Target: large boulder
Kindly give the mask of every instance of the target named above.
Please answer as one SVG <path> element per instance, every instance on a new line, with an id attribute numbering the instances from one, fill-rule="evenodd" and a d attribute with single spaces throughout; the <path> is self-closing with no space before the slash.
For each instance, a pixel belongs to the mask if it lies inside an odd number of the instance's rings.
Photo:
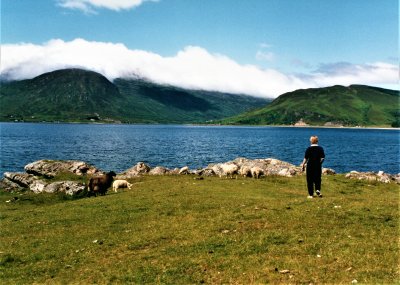
<path id="1" fill-rule="evenodd" d="M 325 175 L 334 175 L 336 174 L 335 170 L 328 168 L 322 168 L 322 174 Z"/>
<path id="2" fill-rule="evenodd" d="M 274 175 L 290 177 L 303 174 L 301 167 L 291 164 L 287 162 L 272 158 L 260 159 L 249 159 L 240 157 L 234 160 L 223 163 L 211 164 L 207 166 L 204 170 L 212 170 L 216 175 L 220 176 L 224 176 L 229 175 L 232 173 L 241 175 L 245 177 L 255 176 L 258 178 L 260 174 L 265 176 Z M 252 169 L 257 171 L 251 171 Z"/>
<path id="3" fill-rule="evenodd" d="M 50 160 L 40 160 L 30 163 L 24 167 L 25 170 L 28 174 L 32 174 L 38 176 L 42 176 L 47 178 L 51 178 L 56 176 L 62 173 L 71 173 L 77 175 L 89 174 L 90 175 L 100 172 L 98 169 L 82 161 L 66 160 L 68 161 Z"/>
<path id="4" fill-rule="evenodd" d="M 37 194 L 39 193 L 46 192 L 45 189 L 48 184 L 45 181 L 38 179 L 33 182 L 33 183 L 29 185 L 29 189 L 35 193 Z"/>
<path id="5" fill-rule="evenodd" d="M 378 173 L 372 172 L 365 172 L 351 171 L 344 176 L 349 179 L 353 179 L 369 181 L 373 182 L 376 181 L 376 182 L 389 183 L 394 182 L 400 184 L 399 177 L 399 175 L 392 175 L 385 173 L 382 171 L 376 172 Z"/>
<path id="6" fill-rule="evenodd" d="M 22 186 L 16 183 L 11 180 L 4 178 L 0 180 L 0 189 L 2 189 L 7 192 L 20 191 L 27 187 L 22 187 Z"/>
<path id="7" fill-rule="evenodd" d="M 118 177 L 126 179 L 133 178 L 139 176 L 139 175 L 148 173 L 151 169 L 150 166 L 149 166 L 143 162 L 138 162 L 136 165 L 123 172 L 123 173 L 118 176 Z"/>
<path id="8" fill-rule="evenodd" d="M 183 175 L 185 175 L 190 174 L 190 170 L 188 166 L 185 166 L 181 168 L 180 169 L 178 173 L 178 174 Z"/>
<path id="9" fill-rule="evenodd" d="M 169 174 L 170 170 L 168 168 L 160 166 L 158 166 L 154 168 L 149 171 L 149 175 L 164 175 Z"/>
<path id="10" fill-rule="evenodd" d="M 5 172 L 3 182 L 12 185 L 11 183 L 12 183 L 19 186 L 20 187 L 25 188 L 29 188 L 29 187 L 36 179 L 34 175 L 25 173 L 19 173 L 9 172 Z"/>
<path id="11" fill-rule="evenodd" d="M 67 181 L 49 182 L 31 174 L 24 173 L 20 173 L 4 172 L 4 178 L 0 182 L 0 187 L 7 191 L 12 191 L 19 190 L 28 189 L 35 193 L 54 193 L 63 192 L 69 195 L 73 195 L 79 193 L 85 189 L 85 185 L 83 183 L 72 181 Z"/>
<path id="12" fill-rule="evenodd" d="M 55 182 L 48 184 L 43 187 L 41 192 L 34 192 L 37 193 L 45 192 L 48 193 L 64 193 L 68 195 L 73 195 L 81 193 L 85 188 L 85 185 L 81 183 L 73 181 L 58 181 L 60 182 Z"/>

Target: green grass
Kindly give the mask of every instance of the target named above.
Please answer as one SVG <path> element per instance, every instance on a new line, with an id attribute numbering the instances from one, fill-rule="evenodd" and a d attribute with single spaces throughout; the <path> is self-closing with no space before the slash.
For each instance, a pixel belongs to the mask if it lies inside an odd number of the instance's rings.
<path id="1" fill-rule="evenodd" d="M 304 177 L 290 178 L 269 177 L 258 180 L 207 178 L 195 181 L 192 176 L 148 176 L 132 180 L 134 188 L 116 193 L 110 191 L 106 196 L 67 200 L 63 196 L 28 193 L 0 193 L 0 282 L 4 284 L 49 283 L 76 283 L 197 284 L 265 284 L 269 283 L 318 284 L 325 283 L 350 284 L 352 280 L 367 284 L 399 284 L 399 186 L 348 180 L 339 175 L 323 178 L 324 199 L 307 200 Z M 10 203 L 5 202 L 15 196 L 20 199 Z M 290 270 L 285 275 L 280 270 Z"/>

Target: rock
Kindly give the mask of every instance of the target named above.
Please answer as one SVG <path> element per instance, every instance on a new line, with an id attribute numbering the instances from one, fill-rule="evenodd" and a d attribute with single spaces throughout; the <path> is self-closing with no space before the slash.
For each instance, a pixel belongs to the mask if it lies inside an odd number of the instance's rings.
<path id="1" fill-rule="evenodd" d="M 322 168 L 322 174 L 325 175 L 334 175 L 336 174 L 335 170 L 328 168 Z"/>
<path id="2" fill-rule="evenodd" d="M 84 162 L 80 161 L 66 160 L 68 161 L 48 160 L 40 160 L 31 163 L 25 166 L 25 171 L 29 174 L 51 178 L 56 176 L 61 173 L 72 173 L 76 175 L 80 175 L 87 174 L 92 175 L 100 171 L 96 168 Z"/>
<path id="3" fill-rule="evenodd" d="M 218 176 L 222 176 L 222 172 L 223 173 L 221 166 L 220 168 L 220 164 L 216 164 L 214 165 L 210 165 L 206 168 L 208 169 L 212 169 L 211 170 L 214 174 Z"/>
<path id="4" fill-rule="evenodd" d="M 398 184 L 400 184 L 400 173 L 398 174 L 392 176 L 392 177 L 394 181 Z"/>
<path id="5" fill-rule="evenodd" d="M 179 168 L 175 168 L 171 170 L 170 169 L 170 174 L 178 175 L 180 170 Z"/>
<path id="6" fill-rule="evenodd" d="M 373 182 L 374 181 L 384 183 L 391 183 L 392 181 L 396 183 L 400 184 L 400 182 L 399 175 L 392 175 L 382 172 L 384 171 L 379 171 L 378 173 L 370 172 L 363 172 L 351 171 L 345 175 L 346 178 L 351 179 L 364 180 Z"/>
<path id="7" fill-rule="evenodd" d="M 290 172 L 289 168 L 285 168 L 281 169 L 277 174 L 280 176 L 284 176 L 289 177 L 293 176 L 290 174 Z"/>
<path id="8" fill-rule="evenodd" d="M 28 189 L 36 193 L 41 193 L 45 192 L 50 193 L 64 192 L 69 195 L 73 195 L 79 193 L 85 189 L 85 185 L 81 183 L 73 181 L 59 181 L 50 183 L 40 178 L 43 177 L 47 177 L 50 175 L 44 175 L 40 177 L 36 176 L 32 174 L 24 173 L 18 173 L 6 172 L 0 186 L 2 189 L 6 189 L 8 191 Z M 57 172 L 46 172 L 48 174 L 53 175 Z M 78 175 L 82 175 L 83 172 L 80 171 Z M 93 170 L 96 168 L 90 168 L 88 170 Z M 66 164 L 73 165 L 66 161 Z M 74 171 L 74 168 L 70 168 L 71 171 Z M 33 164 L 29 164 L 32 165 L 27 168 L 30 169 Z M 75 173 L 79 172 L 75 169 Z M 78 165 L 84 165 L 79 163 Z M 5 187 L 1 186 L 5 184 Z"/>
<path id="9" fill-rule="evenodd" d="M 48 193 L 57 193 L 62 192 L 68 195 L 73 195 L 81 193 L 85 188 L 85 185 L 81 183 L 73 181 L 61 181 L 57 182 L 54 182 L 50 184 L 49 184 L 45 187 L 44 191 Z"/>
<path id="10" fill-rule="evenodd" d="M 170 170 L 167 168 L 160 166 L 158 166 L 154 168 L 149 171 L 149 174 L 152 175 L 164 175 L 169 174 Z"/>
<path id="11" fill-rule="evenodd" d="M 206 169 L 212 169 L 215 174 L 219 176 L 223 176 L 226 175 L 226 171 L 224 171 L 225 166 L 228 165 L 235 164 L 239 168 L 237 173 L 245 177 L 249 177 L 252 176 L 251 171 L 252 168 L 257 168 L 261 169 L 260 174 L 263 173 L 264 176 L 275 175 L 290 177 L 298 175 L 304 175 L 300 167 L 274 158 L 258 159 L 251 160 L 246 158 L 236 158 L 235 160 L 223 163 L 213 164 L 208 165 Z"/>
<path id="12" fill-rule="evenodd" d="M 8 179 L 4 178 L 0 180 L 0 189 L 2 189 L 7 192 L 19 191 L 24 189 L 25 188 L 21 186 Z"/>
<path id="13" fill-rule="evenodd" d="M 186 167 L 182 167 L 179 171 L 178 174 L 183 175 L 191 174 L 190 173 L 190 171 L 188 166 L 184 166 Z"/>
<path id="14" fill-rule="evenodd" d="M 30 185 L 36 180 L 35 176 L 31 174 L 21 173 L 5 172 L 4 175 L 5 181 L 10 181 L 15 184 L 16 184 L 21 187 L 25 188 L 29 188 Z"/>
<path id="15" fill-rule="evenodd" d="M 36 180 L 29 186 L 30 190 L 37 194 L 40 193 L 64 193 L 71 196 L 77 194 L 81 192 L 85 189 L 85 185 L 81 183 L 73 181 L 60 181 L 51 183 L 47 183 L 41 180 Z"/>
<path id="16" fill-rule="evenodd" d="M 204 168 L 206 169 L 202 169 L 197 172 L 198 175 L 204 176 L 208 177 L 216 175 L 215 174 L 215 173 L 212 169 L 208 168 Z"/>
<path id="17" fill-rule="evenodd" d="M 44 192 L 45 187 L 48 185 L 47 183 L 41 180 L 36 180 L 31 184 L 29 185 L 29 189 L 35 193 L 37 194 L 40 193 Z"/>
<path id="18" fill-rule="evenodd" d="M 119 177 L 126 179 L 136 177 L 142 174 L 146 174 L 146 173 L 150 172 L 150 166 L 149 166 L 143 162 L 138 162 L 136 165 L 123 172 Z"/>

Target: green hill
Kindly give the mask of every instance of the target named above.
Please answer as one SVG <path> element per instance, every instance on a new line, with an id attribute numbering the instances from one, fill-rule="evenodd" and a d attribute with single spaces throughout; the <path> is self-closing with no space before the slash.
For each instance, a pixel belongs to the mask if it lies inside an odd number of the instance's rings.
<path id="1" fill-rule="evenodd" d="M 275 99 L 272 103 L 263 108 L 251 111 L 223 120 L 223 123 L 227 124 L 292 125 L 301 120 L 307 124 L 312 125 L 332 125 L 355 126 L 378 126 L 382 127 L 387 126 L 399 127 L 400 123 L 399 96 L 399 92 L 397 91 L 360 85 L 352 85 L 348 87 L 336 86 L 321 88 L 298 90 L 284 94 Z"/>
<path id="2" fill-rule="evenodd" d="M 0 121 L 51 121 L 84 122 L 90 121 L 138 123 L 191 123 L 211 121 L 238 114 L 267 104 L 269 100 L 247 96 L 213 92 L 187 90 L 175 87 L 159 85 L 142 80 L 135 80 L 117 79 L 113 83 L 99 73 L 78 69 L 66 69 L 47 73 L 28 80 L 8 82 L 3 82 L 0 91 Z"/>
<path id="3" fill-rule="evenodd" d="M 96 113 L 100 113 L 104 116 L 108 117 L 119 111 L 117 106 L 112 102 L 120 101 L 122 97 L 117 87 L 103 76 L 94 72 L 77 69 L 70 69 L 56 71 L 44 74 L 29 80 L 16 81 L 2 84 L 0 95 L 0 103 L 1 107 L 0 112 L 2 120 L 13 120 L 36 121 L 60 121 L 83 120 L 97 117 Z"/>

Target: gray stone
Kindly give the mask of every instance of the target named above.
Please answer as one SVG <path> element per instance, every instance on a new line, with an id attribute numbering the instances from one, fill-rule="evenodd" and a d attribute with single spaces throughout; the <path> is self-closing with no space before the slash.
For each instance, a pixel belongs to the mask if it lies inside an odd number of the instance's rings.
<path id="1" fill-rule="evenodd" d="M 10 181 L 24 188 L 29 188 L 30 185 L 36 180 L 35 176 L 31 174 L 21 173 L 5 172 L 4 175 L 5 181 Z"/>
<path id="2" fill-rule="evenodd" d="M 143 162 L 138 162 L 136 165 L 128 169 L 118 176 L 118 177 L 126 179 L 133 178 L 143 174 L 149 173 L 151 168 L 146 164 Z"/>
<path id="3" fill-rule="evenodd" d="M 29 189 L 35 193 L 37 194 L 40 193 L 44 192 L 45 188 L 48 184 L 47 183 L 43 181 L 38 179 L 39 180 L 36 180 L 32 183 L 29 185 Z"/>
<path id="4" fill-rule="evenodd" d="M 25 171 L 29 174 L 51 178 L 56 176 L 61 173 L 71 173 L 77 175 L 89 174 L 90 175 L 100 172 L 98 169 L 82 161 L 76 161 L 70 160 L 66 161 L 50 160 L 41 160 L 30 163 L 24 167 Z"/>
<path id="5" fill-rule="evenodd" d="M 370 172 L 363 172 L 351 171 L 344 176 L 349 179 L 353 179 L 369 181 L 374 182 L 374 181 L 384 183 L 389 183 L 393 182 L 399 184 L 400 184 L 399 174 L 397 175 L 392 175 L 385 173 L 382 171 L 376 172 L 378 173 Z"/>
<path id="6" fill-rule="evenodd" d="M 47 185 L 44 189 L 45 192 L 50 193 L 57 193 L 62 192 L 68 195 L 73 195 L 78 194 L 84 190 L 85 189 L 85 185 L 81 183 L 73 181 L 61 181 L 59 182 L 54 182 L 50 184 Z"/>
<path id="7" fill-rule="evenodd" d="M 169 174 L 170 170 L 168 168 L 160 166 L 158 166 L 154 168 L 149 171 L 149 175 L 165 175 Z"/>
<path id="8" fill-rule="evenodd" d="M 190 170 L 188 166 L 186 166 L 182 167 L 179 171 L 178 174 L 183 175 L 185 175 L 190 174 Z"/>

